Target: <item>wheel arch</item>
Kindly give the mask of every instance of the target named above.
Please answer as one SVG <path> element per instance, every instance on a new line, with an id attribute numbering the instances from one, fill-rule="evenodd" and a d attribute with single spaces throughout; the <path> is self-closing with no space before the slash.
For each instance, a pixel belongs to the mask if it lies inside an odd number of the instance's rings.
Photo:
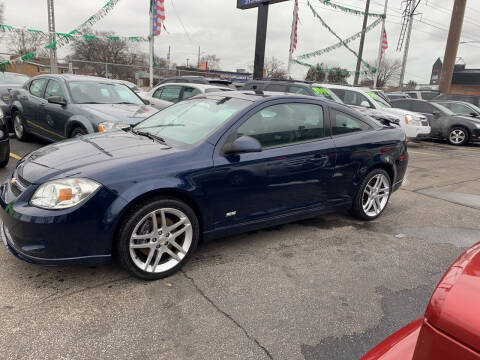
<path id="1" fill-rule="evenodd" d="M 67 122 L 65 126 L 65 135 L 67 138 L 71 137 L 72 132 L 76 127 L 80 127 L 84 128 L 87 132 L 87 133 L 91 133 L 95 132 L 94 128 L 93 127 L 89 121 L 82 117 L 71 117 Z"/>
<path id="2" fill-rule="evenodd" d="M 391 182 L 391 186 L 393 186 L 395 182 L 396 174 L 396 172 L 393 164 L 385 162 L 381 162 L 373 165 L 370 168 L 369 167 L 365 173 L 365 177 L 367 175 L 372 171 L 376 169 L 382 169 L 386 171 L 389 176 Z"/>
<path id="3" fill-rule="evenodd" d="M 198 204 L 194 199 L 194 198 L 184 191 L 174 188 L 166 188 L 164 189 L 153 190 L 142 194 L 128 202 L 128 203 L 121 211 L 117 222 L 115 226 L 114 234 L 114 238 L 112 240 L 112 248 L 116 248 L 113 245 L 118 236 L 118 231 L 121 225 L 124 218 L 130 210 L 140 203 L 149 199 L 165 197 L 173 198 L 177 200 L 182 201 L 191 208 L 197 217 L 200 228 L 200 241 L 203 237 L 201 236 L 204 225 L 203 217 Z"/>

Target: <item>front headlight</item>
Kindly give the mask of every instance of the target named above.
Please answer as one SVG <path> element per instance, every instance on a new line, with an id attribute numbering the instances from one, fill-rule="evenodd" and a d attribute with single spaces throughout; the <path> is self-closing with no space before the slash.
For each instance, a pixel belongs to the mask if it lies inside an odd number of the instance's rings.
<path id="1" fill-rule="evenodd" d="M 410 115 L 405 115 L 405 123 L 408 124 L 413 120 L 413 117 Z"/>
<path id="2" fill-rule="evenodd" d="M 93 180 L 82 178 L 74 178 L 70 179 L 63 179 L 55 180 L 42 184 L 36 191 L 32 197 L 30 203 L 34 206 L 45 209 L 54 210 L 70 208 L 83 202 L 89 198 L 101 185 Z"/>
<path id="3" fill-rule="evenodd" d="M 0 109 L 0 119 L 3 119 L 4 117 L 4 113 L 2 109 Z"/>
<path id="4" fill-rule="evenodd" d="M 119 123 L 111 122 L 102 122 L 104 123 L 100 123 L 98 127 L 100 133 L 101 132 L 105 132 L 110 131 L 121 130 L 129 127 L 129 125 Z"/>

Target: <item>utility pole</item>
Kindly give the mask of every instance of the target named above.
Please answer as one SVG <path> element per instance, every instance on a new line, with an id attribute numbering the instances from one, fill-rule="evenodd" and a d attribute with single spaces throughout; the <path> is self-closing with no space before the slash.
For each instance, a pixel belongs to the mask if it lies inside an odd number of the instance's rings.
<path id="1" fill-rule="evenodd" d="M 400 77 L 399 86 L 401 91 L 403 91 L 404 80 L 406 65 L 407 64 L 409 47 L 410 42 L 413 23 L 413 18 L 415 15 L 415 11 L 419 4 L 421 0 L 409 0 L 409 3 L 407 3 L 406 12 L 404 16 L 408 17 L 408 28 L 405 46 Z"/>
<path id="2" fill-rule="evenodd" d="M 150 33 L 149 40 L 149 84 L 151 89 L 153 89 L 154 77 L 154 23 L 154 18 L 153 3 L 151 3 L 150 14 L 150 28 L 149 35 Z"/>
<path id="3" fill-rule="evenodd" d="M 54 0 L 47 0 L 48 14 L 49 39 L 50 43 L 54 42 L 56 39 L 55 23 L 54 6 Z M 51 74 L 57 74 L 57 56 L 56 47 L 52 48 L 54 49 L 50 49 L 50 70 Z"/>
<path id="4" fill-rule="evenodd" d="M 377 87 L 378 80 L 379 76 L 382 57 L 382 54 L 383 36 L 385 32 L 385 25 L 388 6 L 388 0 L 385 0 L 384 11 L 384 17 L 382 23 L 382 27 L 380 35 L 379 48 L 377 59 L 376 68 L 377 70 L 375 75 L 374 86 L 373 88 L 376 89 Z"/>
<path id="5" fill-rule="evenodd" d="M 456 0 L 453 7 L 450 25 L 445 52 L 439 87 L 440 93 L 450 93 L 451 85 L 457 53 L 461 34 L 466 6 L 466 0 Z"/>
<path id="6" fill-rule="evenodd" d="M 201 48 L 199 45 L 198 50 L 198 54 L 197 69 L 201 68 L 200 67 L 200 62 L 201 52 Z"/>
<path id="7" fill-rule="evenodd" d="M 367 24 L 368 18 L 368 13 L 370 4 L 370 0 L 367 0 L 366 3 L 365 12 L 363 22 L 361 38 L 360 40 L 359 53 L 357 60 L 356 71 L 355 70 L 354 85 L 358 85 L 360 70 L 361 65 L 361 61 L 363 54 L 364 43 L 365 37 L 365 32 Z"/>
<path id="8" fill-rule="evenodd" d="M 188 69 L 189 65 L 189 60 L 191 59 L 187 58 L 186 61 L 186 66 Z"/>
<path id="9" fill-rule="evenodd" d="M 170 69 L 171 57 L 171 46 L 169 46 L 168 50 L 167 59 L 167 63 L 168 69 Z"/>

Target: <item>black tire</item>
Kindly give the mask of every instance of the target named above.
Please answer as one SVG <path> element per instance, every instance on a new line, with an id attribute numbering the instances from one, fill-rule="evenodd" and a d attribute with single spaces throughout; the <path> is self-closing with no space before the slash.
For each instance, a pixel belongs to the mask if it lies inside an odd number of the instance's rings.
<path id="1" fill-rule="evenodd" d="M 460 126 L 456 126 L 452 128 L 451 128 L 448 134 L 447 139 L 448 143 L 455 146 L 463 146 L 467 144 L 470 140 L 470 135 L 469 131 L 465 128 Z"/>
<path id="2" fill-rule="evenodd" d="M 72 130 L 70 138 L 73 138 L 81 136 L 88 134 L 88 132 L 82 127 L 77 127 Z"/>
<path id="3" fill-rule="evenodd" d="M 12 114 L 12 118 L 13 130 L 15 134 L 17 139 L 22 142 L 27 141 L 31 138 L 26 129 L 25 122 L 25 121 L 21 115 L 20 112 L 16 112 Z"/>
<path id="4" fill-rule="evenodd" d="M 373 170 L 367 174 L 362 182 L 359 187 L 359 189 L 354 199 L 350 212 L 353 216 L 360 220 L 367 221 L 371 221 L 379 217 L 383 213 L 387 206 L 390 199 L 391 194 L 392 190 L 391 180 L 389 174 L 384 170 L 379 168 Z M 387 200 L 384 206 L 379 213 L 373 216 L 368 214 L 364 209 L 363 204 L 365 194 L 365 190 L 367 186 L 377 175 L 383 175 L 388 183 L 388 187 L 389 191 Z"/>
<path id="5" fill-rule="evenodd" d="M 6 149 L 4 155 L 4 159 L 1 159 L 0 164 L 0 168 L 3 168 L 7 166 L 9 162 L 10 156 L 10 144 L 8 143 L 6 147 Z"/>
<path id="6" fill-rule="evenodd" d="M 134 206 L 123 218 L 122 223 L 118 229 L 115 247 L 115 254 L 121 265 L 129 272 L 140 279 L 149 280 L 155 280 L 170 276 L 181 269 L 185 263 L 187 263 L 195 251 L 199 241 L 200 231 L 197 217 L 192 209 L 183 202 L 174 198 L 164 197 L 162 198 L 155 198 L 144 201 Z M 130 246 L 130 240 L 136 227 L 151 213 L 161 209 L 174 209 L 186 215 L 191 225 L 191 243 L 183 258 L 174 266 L 162 272 L 150 272 L 142 270 L 134 261 L 132 258 Z M 158 247 L 160 247 L 160 241 L 158 238 L 158 246 L 154 251 L 153 255 L 158 254 Z M 188 233 L 184 231 L 184 243 Z M 152 245 L 152 239 L 144 240 Z M 149 261 L 147 259 L 144 263 L 150 264 L 153 259 Z M 150 251 L 152 250 L 138 249 L 138 251 Z M 132 251 L 137 255 L 137 250 Z M 159 219 L 156 213 L 155 218 Z M 171 256 L 169 260 L 174 260 Z M 173 246 L 169 249 L 174 249 Z"/>

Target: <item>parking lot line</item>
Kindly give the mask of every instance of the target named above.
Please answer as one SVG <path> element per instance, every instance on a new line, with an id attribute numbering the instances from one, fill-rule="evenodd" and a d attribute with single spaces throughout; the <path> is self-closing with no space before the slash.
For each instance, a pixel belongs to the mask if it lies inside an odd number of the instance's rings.
<path id="1" fill-rule="evenodd" d="M 13 153 L 10 153 L 10 157 L 11 157 L 17 160 L 20 160 L 21 158 L 20 156 Z"/>
<path id="2" fill-rule="evenodd" d="M 442 155 L 435 154 L 431 153 L 422 152 L 409 150 L 408 152 L 411 153 L 421 154 L 426 155 L 440 157 L 442 157 Z"/>

